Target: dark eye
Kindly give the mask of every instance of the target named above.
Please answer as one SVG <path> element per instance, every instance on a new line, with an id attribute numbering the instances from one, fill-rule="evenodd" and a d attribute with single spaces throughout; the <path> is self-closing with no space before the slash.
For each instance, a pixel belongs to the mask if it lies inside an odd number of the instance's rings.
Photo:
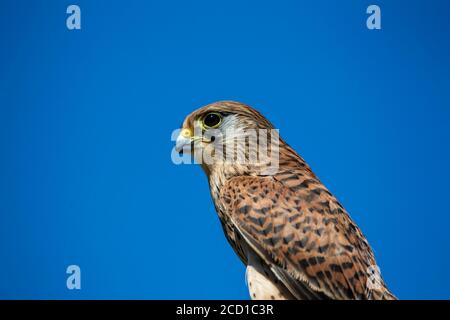
<path id="1" fill-rule="evenodd" d="M 206 129 L 212 128 L 216 128 L 220 125 L 222 121 L 222 117 L 220 114 L 216 113 L 208 113 L 203 119 L 203 124 Z"/>

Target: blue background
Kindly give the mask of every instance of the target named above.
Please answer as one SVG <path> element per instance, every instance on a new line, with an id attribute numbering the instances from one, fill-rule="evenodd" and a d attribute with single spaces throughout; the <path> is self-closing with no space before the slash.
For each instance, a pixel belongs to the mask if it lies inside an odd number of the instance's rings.
<path id="1" fill-rule="evenodd" d="M 450 52 L 450 1 L 375 1 L 382 9 L 382 31 L 370 31 L 365 26 L 367 1 L 133 1 L 2 1 L 0 8 L 0 298 L 134 298 L 143 299 L 248 298 L 243 266 L 226 242 L 210 199 L 206 178 L 198 166 L 175 166 L 171 161 L 171 133 L 193 109 L 218 100 L 231 99 L 245 102 L 261 110 L 280 130 L 281 135 L 308 161 L 312 168 L 349 211 L 370 241 L 387 284 L 399 298 L 450 298 Z M 82 31 L 69 31 L 66 27 L 66 7 L 75 2 L 82 10 Z M 66 289 L 66 266 L 77 263 L 82 269 L 82 290 Z"/>

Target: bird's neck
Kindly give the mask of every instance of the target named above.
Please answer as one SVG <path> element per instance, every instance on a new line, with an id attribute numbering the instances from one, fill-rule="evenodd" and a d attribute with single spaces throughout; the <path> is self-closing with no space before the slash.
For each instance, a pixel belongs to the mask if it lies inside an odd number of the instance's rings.
<path id="1" fill-rule="evenodd" d="M 273 157 L 273 156 L 263 159 L 255 163 L 247 163 L 245 164 L 229 162 L 217 162 L 211 165 L 202 164 L 203 169 L 208 178 L 211 194 L 215 200 L 219 197 L 220 191 L 227 181 L 235 177 L 242 176 L 275 176 L 280 174 L 300 172 L 305 176 L 315 177 L 306 163 L 291 147 L 281 140 L 279 152 L 277 157 Z"/>
<path id="2" fill-rule="evenodd" d="M 252 175 L 249 168 L 246 166 L 235 164 L 217 164 L 213 166 L 206 166 L 202 165 L 203 169 L 207 175 L 212 196 L 215 200 L 219 198 L 220 191 L 227 181 L 233 177 L 242 176 Z"/>

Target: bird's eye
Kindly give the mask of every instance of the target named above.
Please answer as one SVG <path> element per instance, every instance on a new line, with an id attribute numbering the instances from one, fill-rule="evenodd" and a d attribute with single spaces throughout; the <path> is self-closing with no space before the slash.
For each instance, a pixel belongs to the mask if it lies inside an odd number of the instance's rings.
<path id="1" fill-rule="evenodd" d="M 203 119 L 203 124 L 206 129 L 216 128 L 220 125 L 222 121 L 222 117 L 220 114 L 216 113 L 208 113 Z"/>

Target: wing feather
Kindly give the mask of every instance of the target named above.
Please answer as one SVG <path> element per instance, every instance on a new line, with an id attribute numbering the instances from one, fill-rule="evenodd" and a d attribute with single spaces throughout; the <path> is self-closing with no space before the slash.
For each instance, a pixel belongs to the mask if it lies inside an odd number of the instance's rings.
<path id="1" fill-rule="evenodd" d="M 379 296 L 379 292 L 372 295 L 372 290 L 367 289 L 368 267 L 375 264 L 373 254 L 364 237 L 345 211 L 331 194 L 323 186 L 322 193 L 316 188 L 305 188 L 308 192 L 289 187 L 271 177 L 247 177 L 233 177 L 221 189 L 220 198 L 225 210 L 236 229 L 250 246 L 272 269 L 274 273 L 296 298 L 366 299 Z M 381 293 L 387 291 L 382 281 Z M 312 196 L 310 192 L 315 192 L 317 196 Z"/>

